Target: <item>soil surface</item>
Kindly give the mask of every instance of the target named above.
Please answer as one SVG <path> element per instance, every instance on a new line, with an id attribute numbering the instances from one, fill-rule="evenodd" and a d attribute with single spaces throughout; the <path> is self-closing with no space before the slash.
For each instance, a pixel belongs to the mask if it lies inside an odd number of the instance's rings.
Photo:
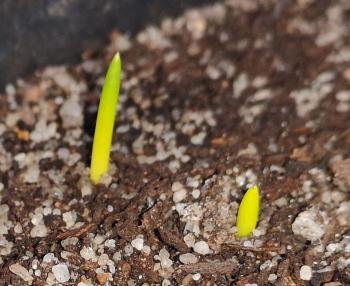
<path id="1" fill-rule="evenodd" d="M 350 1 L 315 1 L 229 0 L 196 10 L 190 10 L 177 19 L 165 19 L 159 27 L 148 27 L 133 38 L 114 31 L 109 46 L 98 54 L 84 52 L 81 64 L 74 66 L 48 67 L 23 80 L 8 85 L 0 99 L 0 285 L 236 285 L 314 285 L 350 285 L 350 48 Z M 116 51 L 121 52 L 123 63 L 123 81 L 109 172 L 98 186 L 89 182 L 89 166 L 93 133 L 99 95 L 108 63 Z M 238 206 L 245 190 L 254 183 L 261 187 L 261 209 L 258 227 L 250 237 L 237 240 L 235 225 Z"/>

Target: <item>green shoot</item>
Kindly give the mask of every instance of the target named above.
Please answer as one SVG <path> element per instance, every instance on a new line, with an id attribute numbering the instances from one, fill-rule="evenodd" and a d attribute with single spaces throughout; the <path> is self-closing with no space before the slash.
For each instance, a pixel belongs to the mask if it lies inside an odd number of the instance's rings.
<path id="1" fill-rule="evenodd" d="M 237 234 L 236 234 L 238 238 L 249 236 L 253 231 L 256 227 L 258 222 L 260 205 L 260 200 L 259 195 L 260 191 L 258 185 L 253 185 L 255 186 L 250 187 L 243 197 L 239 209 L 237 219 Z"/>
<path id="2" fill-rule="evenodd" d="M 101 176 L 107 172 L 109 165 L 110 151 L 112 140 L 113 131 L 118 103 L 121 75 L 121 60 L 118 52 L 113 58 L 108 69 L 103 87 L 99 105 L 93 143 L 91 163 L 90 174 L 90 178 L 93 183 L 99 183 Z"/>

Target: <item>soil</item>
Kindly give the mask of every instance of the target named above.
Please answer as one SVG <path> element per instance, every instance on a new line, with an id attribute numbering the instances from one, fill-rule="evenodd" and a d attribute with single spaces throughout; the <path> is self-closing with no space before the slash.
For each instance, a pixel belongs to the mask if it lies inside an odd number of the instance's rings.
<path id="1" fill-rule="evenodd" d="M 29 77 L 7 85 L 6 92 L 0 98 L 0 285 L 246 285 L 350 285 L 350 74 L 349 1 L 314 1 L 228 0 L 199 9 L 189 10 L 177 19 L 166 19 L 158 26 L 148 27 L 132 38 L 115 31 L 111 35 L 111 44 L 98 54 L 85 51 L 81 64 L 74 66 L 46 67 Z M 109 172 L 98 186 L 89 182 L 89 165 L 93 133 L 99 95 L 108 63 L 116 51 L 121 51 L 123 63 L 123 81 Z M 237 240 L 235 225 L 237 210 L 245 190 L 254 183 L 261 187 L 261 209 L 258 227 L 250 237 Z"/>

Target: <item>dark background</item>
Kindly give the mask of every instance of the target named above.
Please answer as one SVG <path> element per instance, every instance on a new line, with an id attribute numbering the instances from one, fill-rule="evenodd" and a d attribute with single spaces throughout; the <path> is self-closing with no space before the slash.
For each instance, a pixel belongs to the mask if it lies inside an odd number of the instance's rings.
<path id="1" fill-rule="evenodd" d="M 86 49 L 95 50 L 102 47 L 107 42 L 107 35 L 113 28 L 117 28 L 121 31 L 133 34 L 149 23 L 155 23 L 165 16 L 175 16 L 188 7 L 195 6 L 214 1 L 206 0 L 1 0 L 0 5 L 0 90 L 3 90 L 5 84 L 14 80 L 19 76 L 25 76 L 39 67 L 48 64 L 73 63 L 79 61 L 81 52 Z"/>

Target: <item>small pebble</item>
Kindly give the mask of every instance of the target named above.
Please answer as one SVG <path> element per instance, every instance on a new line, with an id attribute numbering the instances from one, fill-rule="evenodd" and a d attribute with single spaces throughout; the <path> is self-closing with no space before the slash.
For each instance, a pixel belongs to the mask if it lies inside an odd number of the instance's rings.
<path id="1" fill-rule="evenodd" d="M 127 244 L 124 248 L 125 256 L 129 256 L 133 254 L 133 248 L 131 244 Z"/>
<path id="2" fill-rule="evenodd" d="M 28 270 L 21 265 L 17 263 L 10 265 L 9 268 L 10 271 L 18 276 L 30 285 L 33 283 L 33 279 L 32 275 L 28 272 Z"/>
<path id="3" fill-rule="evenodd" d="M 201 132 L 197 134 L 193 136 L 192 136 L 190 140 L 192 144 L 197 145 L 202 145 L 204 142 L 206 135 L 206 133 L 205 132 Z"/>
<path id="4" fill-rule="evenodd" d="M 184 189 L 183 189 L 176 191 L 173 195 L 173 199 L 174 203 L 177 203 L 182 201 L 186 198 L 187 194 L 187 191 Z"/>
<path id="5" fill-rule="evenodd" d="M 63 220 L 66 224 L 66 227 L 69 228 L 73 227 L 75 224 L 77 217 L 77 213 L 74 211 L 71 211 L 63 213 Z"/>
<path id="6" fill-rule="evenodd" d="M 194 189 L 192 192 L 192 196 L 194 199 L 198 199 L 200 196 L 200 190 L 198 189 Z"/>
<path id="7" fill-rule="evenodd" d="M 41 270 L 35 270 L 34 273 L 35 276 L 40 277 L 41 275 Z"/>
<path id="8" fill-rule="evenodd" d="M 43 262 L 45 263 L 58 262 L 58 260 L 55 256 L 54 253 L 47 253 L 43 258 Z"/>
<path id="9" fill-rule="evenodd" d="M 47 229 L 45 225 L 44 224 L 41 224 L 34 226 L 31 231 L 30 233 L 31 237 L 46 237 L 47 235 Z"/>
<path id="10" fill-rule="evenodd" d="M 113 256 L 113 260 L 116 262 L 120 261 L 122 258 L 121 252 L 120 251 L 116 251 L 118 252 L 115 252 Z"/>
<path id="11" fill-rule="evenodd" d="M 173 183 L 171 188 L 173 192 L 179 191 L 179 190 L 183 189 L 183 185 L 179 182 L 177 181 Z"/>
<path id="12" fill-rule="evenodd" d="M 197 274 L 193 274 L 192 277 L 193 280 L 196 281 L 200 280 L 201 276 L 201 274 L 199 273 L 195 273 Z"/>
<path id="13" fill-rule="evenodd" d="M 14 232 L 18 234 L 20 234 L 24 231 L 23 230 L 22 226 L 18 223 L 17 223 L 14 228 Z"/>
<path id="14" fill-rule="evenodd" d="M 179 257 L 180 262 L 184 264 L 193 264 L 198 262 L 198 259 L 194 254 L 190 253 L 184 253 L 186 254 L 181 254 Z"/>
<path id="15" fill-rule="evenodd" d="M 61 244 L 63 248 L 67 248 L 69 246 L 73 246 L 77 244 L 79 240 L 77 237 L 69 237 L 61 241 Z"/>
<path id="16" fill-rule="evenodd" d="M 184 240 L 185 244 L 189 247 L 194 247 L 195 242 L 195 238 L 193 234 L 192 233 L 188 233 L 190 234 L 185 235 Z"/>
<path id="17" fill-rule="evenodd" d="M 103 266 L 107 265 L 107 264 L 109 260 L 109 258 L 107 254 L 100 254 L 102 255 L 98 258 L 98 262 L 99 266 Z"/>
<path id="18" fill-rule="evenodd" d="M 207 243 L 208 242 L 203 241 L 199 241 L 195 243 L 193 249 L 196 253 L 198 253 L 202 255 L 206 255 L 210 253 L 210 249 Z"/>
<path id="19" fill-rule="evenodd" d="M 268 278 L 268 281 L 272 283 L 276 281 L 278 277 L 277 276 L 276 274 L 270 274 Z"/>
<path id="20" fill-rule="evenodd" d="M 161 285 L 164 286 L 170 286 L 171 284 L 171 282 L 167 279 L 165 279 L 163 280 Z"/>
<path id="21" fill-rule="evenodd" d="M 92 186 L 88 184 L 84 185 L 81 188 L 81 193 L 83 197 L 88 196 L 90 196 L 92 193 Z"/>
<path id="22" fill-rule="evenodd" d="M 168 251 L 163 247 L 160 251 L 159 254 L 159 258 L 162 268 L 168 268 L 172 266 L 173 262 L 170 258 L 170 255 Z"/>
<path id="23" fill-rule="evenodd" d="M 300 270 L 300 279 L 307 281 L 310 281 L 312 277 L 312 271 L 311 267 L 307 265 L 303 265 Z"/>
<path id="24" fill-rule="evenodd" d="M 83 246 L 83 247 L 80 252 L 80 255 L 86 260 L 90 260 L 95 261 L 97 260 L 96 257 L 95 251 L 90 247 Z"/>
<path id="25" fill-rule="evenodd" d="M 70 274 L 68 268 L 66 264 L 61 263 L 61 264 L 56 265 L 52 267 L 52 271 L 57 281 L 61 283 L 65 283 L 65 282 L 69 281 L 70 277 Z"/>
<path id="26" fill-rule="evenodd" d="M 312 242 L 321 239 L 325 232 L 325 227 L 326 223 L 324 215 L 319 211 L 315 208 L 311 208 L 307 210 L 300 213 L 295 220 L 292 225 L 292 230 L 295 234 L 299 235 Z"/>
<path id="27" fill-rule="evenodd" d="M 116 245 L 116 241 L 113 239 L 110 239 L 106 240 L 104 244 L 105 246 L 106 247 L 110 249 L 115 249 Z"/>
<path id="28" fill-rule="evenodd" d="M 79 103 L 79 98 L 76 96 L 71 96 L 69 99 L 64 102 L 60 109 L 59 113 L 62 119 L 63 123 L 63 127 L 68 128 L 74 127 L 78 127 L 82 124 L 83 120 L 83 114 L 82 109 Z"/>
<path id="29" fill-rule="evenodd" d="M 29 183 L 34 183 L 38 182 L 39 177 L 40 173 L 40 171 L 38 165 L 34 164 L 30 166 L 29 166 L 25 173 L 23 175 L 24 182 Z"/>
<path id="30" fill-rule="evenodd" d="M 139 237 L 131 241 L 131 245 L 136 249 L 140 251 L 143 249 L 144 245 L 144 239 Z"/>

